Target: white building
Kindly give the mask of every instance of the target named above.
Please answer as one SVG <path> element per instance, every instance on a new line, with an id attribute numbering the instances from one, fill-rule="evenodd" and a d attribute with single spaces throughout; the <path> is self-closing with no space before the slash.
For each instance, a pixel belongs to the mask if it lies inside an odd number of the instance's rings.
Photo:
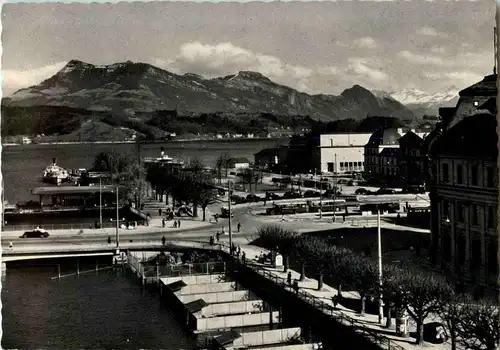
<path id="1" fill-rule="evenodd" d="M 321 172 L 337 173 L 341 173 L 353 171 L 364 171 L 364 147 L 368 142 L 372 133 L 336 133 L 334 134 L 326 134 L 320 135 L 320 166 Z"/>

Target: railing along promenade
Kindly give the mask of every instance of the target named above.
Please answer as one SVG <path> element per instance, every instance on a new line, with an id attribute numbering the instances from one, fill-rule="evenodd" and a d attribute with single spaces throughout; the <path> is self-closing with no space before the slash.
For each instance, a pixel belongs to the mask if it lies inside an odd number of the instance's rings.
<path id="1" fill-rule="evenodd" d="M 383 346 L 385 345 L 389 350 L 405 350 L 404 348 L 394 343 L 390 338 L 386 337 L 365 325 L 361 322 L 347 315 L 343 312 L 326 303 L 322 300 L 300 289 L 298 291 L 294 290 L 293 286 L 288 284 L 284 278 L 275 275 L 264 266 L 251 262 L 247 262 L 245 265 L 281 287 L 287 291 L 296 295 L 300 298 L 329 316 L 338 322 L 348 325 L 357 329 L 360 333 L 368 338 L 372 341 Z"/>

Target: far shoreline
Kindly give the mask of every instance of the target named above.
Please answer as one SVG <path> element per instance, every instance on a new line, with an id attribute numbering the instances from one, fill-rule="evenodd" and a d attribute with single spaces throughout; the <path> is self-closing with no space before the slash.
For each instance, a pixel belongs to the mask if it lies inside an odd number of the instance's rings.
<path id="1" fill-rule="evenodd" d="M 155 141 L 142 141 L 139 143 L 143 145 L 152 144 L 184 143 L 193 142 L 198 142 L 202 141 L 209 142 L 222 142 L 253 141 L 276 140 L 285 140 L 290 138 L 292 136 L 285 136 L 281 137 L 265 137 L 243 138 L 233 138 L 213 139 L 215 138 L 206 139 L 202 138 L 188 139 L 161 140 Z M 83 141 L 70 141 L 66 142 L 50 142 L 30 143 L 26 144 L 10 143 L 3 143 L 1 147 L 29 146 L 34 145 L 39 146 L 62 145 L 83 145 L 87 144 L 91 145 L 96 144 L 136 144 L 137 141 Z"/>

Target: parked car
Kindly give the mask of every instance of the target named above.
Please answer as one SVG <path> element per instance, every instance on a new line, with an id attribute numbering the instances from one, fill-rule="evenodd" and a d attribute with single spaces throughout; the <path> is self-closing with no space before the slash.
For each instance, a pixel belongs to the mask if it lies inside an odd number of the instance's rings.
<path id="1" fill-rule="evenodd" d="M 303 192 L 303 197 L 306 198 L 320 197 L 319 196 L 319 192 L 314 191 L 310 190 Z"/>
<path id="2" fill-rule="evenodd" d="M 247 200 L 243 197 L 236 195 L 232 195 L 230 198 L 232 203 L 236 204 L 245 203 L 246 201 Z"/>
<path id="3" fill-rule="evenodd" d="M 394 194 L 397 192 L 393 189 L 383 188 L 381 188 L 375 193 L 378 195 L 389 195 Z"/>
<path id="4" fill-rule="evenodd" d="M 37 228 L 37 229 L 31 231 L 27 231 L 19 238 L 45 238 L 49 237 L 49 233 L 45 230 L 41 228 Z"/>
<path id="5" fill-rule="evenodd" d="M 298 192 L 292 191 L 287 191 L 289 192 L 285 192 L 283 196 L 284 198 L 293 199 L 297 198 L 301 198 L 301 196 Z"/>
<path id="6" fill-rule="evenodd" d="M 364 188 L 358 188 L 357 190 L 356 188 L 355 194 L 358 195 L 366 195 L 370 194 L 370 191 Z"/>
<path id="7" fill-rule="evenodd" d="M 246 196 L 246 200 L 249 202 L 258 202 L 262 200 L 261 197 L 258 196 L 254 194 L 250 194 Z"/>

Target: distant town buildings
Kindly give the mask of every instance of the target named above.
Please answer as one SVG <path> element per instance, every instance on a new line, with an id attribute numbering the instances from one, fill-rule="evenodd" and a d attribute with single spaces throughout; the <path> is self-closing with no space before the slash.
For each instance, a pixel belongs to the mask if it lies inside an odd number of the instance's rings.
<path id="1" fill-rule="evenodd" d="M 364 147 L 371 135 L 371 133 L 334 133 L 330 134 L 324 134 L 320 135 L 320 165 L 317 167 L 324 173 L 334 173 L 336 174 L 355 171 L 360 172 L 364 171 Z"/>
<path id="2" fill-rule="evenodd" d="M 482 81 L 461 91 L 457 107 L 440 109 L 441 122 L 425 142 L 429 157 L 428 162 L 431 208 L 431 242 L 430 257 L 435 266 L 443 270 L 462 290 L 474 293 L 476 297 L 498 293 L 498 236 L 497 232 L 498 216 L 498 145 L 496 114 L 496 75 L 485 76 Z"/>

